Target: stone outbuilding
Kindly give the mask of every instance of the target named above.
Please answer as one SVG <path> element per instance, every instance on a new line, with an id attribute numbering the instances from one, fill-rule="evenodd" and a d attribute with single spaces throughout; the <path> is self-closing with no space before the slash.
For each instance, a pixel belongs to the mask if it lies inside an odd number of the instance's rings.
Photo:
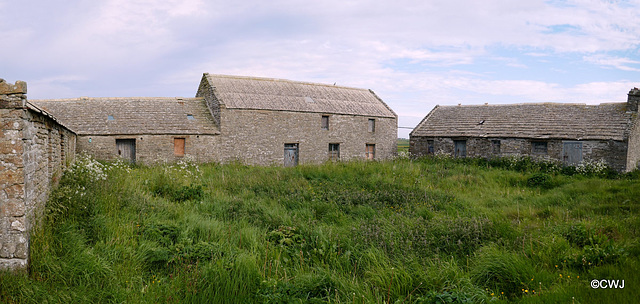
<path id="1" fill-rule="evenodd" d="M 410 153 L 415 156 L 421 156 L 433 154 L 449 154 L 456 157 L 489 157 L 512 155 L 525 155 L 562 161 L 565 165 L 575 165 L 585 160 L 598 161 L 602 160 L 615 169 L 621 171 L 631 171 L 640 165 L 640 125 L 638 121 L 638 102 L 640 98 L 640 90 L 635 88 L 629 92 L 627 103 L 611 103 L 596 105 L 552 103 L 530 104 L 450 106 L 436 106 L 418 125 L 410 134 Z"/>
<path id="2" fill-rule="evenodd" d="M 85 98 L 50 100 L 36 100 L 32 102 L 47 110 L 77 132 L 77 151 L 90 153 L 99 159 L 111 160 L 120 157 L 139 163 L 172 162 L 187 156 L 199 162 L 222 162 L 239 161 L 246 164 L 291 166 L 300 163 L 320 163 L 330 160 L 371 159 L 386 159 L 396 154 L 397 115 L 371 90 L 331 85 L 265 78 L 205 74 L 201 81 L 195 98 Z"/>

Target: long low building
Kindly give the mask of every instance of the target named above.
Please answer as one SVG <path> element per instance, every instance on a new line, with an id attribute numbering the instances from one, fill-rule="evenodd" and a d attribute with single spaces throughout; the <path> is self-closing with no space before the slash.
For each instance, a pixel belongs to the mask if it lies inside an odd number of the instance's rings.
<path id="1" fill-rule="evenodd" d="M 76 131 L 78 136 L 77 152 L 86 152 L 100 159 L 111 160 L 119 157 L 140 163 L 171 162 L 187 157 L 200 162 L 222 162 L 239 161 L 247 164 L 292 166 L 301 163 L 320 163 L 331 160 L 370 159 L 386 159 L 396 154 L 397 115 L 371 90 L 331 85 L 265 78 L 218 75 L 204 73 L 195 98 L 84 98 L 31 101 L 49 112 Z"/>
<path id="2" fill-rule="evenodd" d="M 638 102 L 640 98 L 640 90 L 635 88 L 629 92 L 627 102 L 594 105 L 554 103 L 497 105 L 437 106 L 426 116 L 410 134 L 410 151 L 412 155 L 419 156 L 435 154 L 449 154 L 456 157 L 489 157 L 519 154 L 558 160 L 568 165 L 576 165 L 585 160 L 604 161 L 613 168 L 620 171 L 629 171 L 637 168 L 640 163 L 640 125 L 638 121 Z"/>

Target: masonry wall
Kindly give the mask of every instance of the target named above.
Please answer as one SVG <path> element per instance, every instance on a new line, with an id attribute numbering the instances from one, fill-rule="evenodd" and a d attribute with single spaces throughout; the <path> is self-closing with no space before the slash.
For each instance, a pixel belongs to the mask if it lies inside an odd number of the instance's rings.
<path id="1" fill-rule="evenodd" d="M 116 139 L 135 139 L 136 158 L 136 162 L 149 165 L 157 163 L 170 163 L 175 162 L 181 159 L 188 158 L 198 162 L 214 162 L 219 160 L 219 153 L 218 151 L 219 135 L 116 135 L 110 136 L 101 135 L 95 136 L 83 135 L 78 137 L 77 146 L 78 153 L 87 153 L 98 159 L 105 160 L 114 160 L 119 157 L 117 152 L 116 143 Z M 174 153 L 174 138 L 185 138 L 185 152 L 184 156 L 176 156 Z"/>
<path id="2" fill-rule="evenodd" d="M 29 258 L 29 234 L 43 211 L 50 189 L 57 181 L 65 167 L 73 161 L 75 148 L 75 134 L 59 124 L 44 113 L 29 109 L 26 102 L 26 84 L 18 81 L 14 86 L 0 80 L 0 124 L 2 128 L 0 135 L 0 269 L 26 269 Z"/>
<path id="3" fill-rule="evenodd" d="M 626 169 L 627 171 L 631 171 L 635 169 L 640 169 L 640 120 L 637 113 L 634 113 L 634 123 L 630 131 L 628 143 L 628 147 Z"/>
<path id="4" fill-rule="evenodd" d="M 340 160 L 365 159 L 366 144 L 375 144 L 375 159 L 385 159 L 396 155 L 397 119 L 391 118 L 282 111 L 227 109 L 221 108 L 221 119 L 220 160 L 224 162 L 238 160 L 244 163 L 262 165 L 284 165 L 284 143 L 297 143 L 299 148 L 299 164 L 327 162 L 329 156 L 328 149 L 330 143 L 340 143 Z M 323 114 L 329 116 L 329 130 L 323 130 L 320 125 Z M 368 119 L 375 119 L 375 132 L 368 132 Z"/>
<path id="5" fill-rule="evenodd" d="M 553 159 L 563 161 L 563 148 L 565 140 L 556 139 L 546 140 L 540 140 L 516 138 L 459 138 L 437 137 L 418 137 L 412 136 L 410 140 L 410 153 L 415 156 L 423 156 L 428 155 L 428 141 L 433 140 L 434 154 L 445 154 L 454 155 L 454 140 L 466 140 L 467 157 L 481 157 L 488 158 L 496 156 L 519 155 L 526 155 L 541 158 Z M 591 160 L 595 161 L 604 160 L 613 168 L 619 171 L 624 171 L 627 164 L 627 144 L 621 141 L 605 140 L 591 140 L 589 141 L 579 141 L 583 143 L 582 152 L 583 160 Z M 532 143 L 536 141 L 540 141 L 547 142 L 547 154 L 533 154 Z M 492 143 L 495 139 L 500 141 L 500 153 L 496 155 L 494 152 Z M 572 140 L 568 142 L 577 142 Z"/>

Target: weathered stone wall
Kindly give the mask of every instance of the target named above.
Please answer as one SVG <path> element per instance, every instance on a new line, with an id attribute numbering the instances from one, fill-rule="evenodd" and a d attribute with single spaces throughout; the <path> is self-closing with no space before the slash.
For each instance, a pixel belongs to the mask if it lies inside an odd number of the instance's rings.
<path id="1" fill-rule="evenodd" d="M 211 162 L 218 161 L 219 154 L 217 150 L 219 139 L 219 135 L 133 135 L 111 136 L 92 136 L 85 135 L 78 136 L 77 145 L 78 154 L 84 152 L 102 160 L 114 160 L 119 157 L 117 152 L 116 143 L 116 139 L 135 139 L 136 162 L 149 165 L 157 163 L 168 163 L 175 162 L 185 157 L 198 162 Z M 176 156 L 174 153 L 174 138 L 185 138 L 185 152 L 184 156 Z"/>
<path id="2" fill-rule="evenodd" d="M 459 138 L 459 140 L 466 140 L 467 157 L 481 157 L 488 158 L 496 156 L 519 155 L 529 155 L 535 157 L 552 159 L 563 161 L 563 145 L 565 140 L 558 139 L 542 140 L 515 138 Z M 627 165 L 627 147 L 625 142 L 609 140 L 591 140 L 589 141 L 581 141 L 583 145 L 582 150 L 583 160 L 591 160 L 595 161 L 604 160 L 613 168 L 619 171 L 624 171 Z M 428 141 L 433 140 L 434 154 L 445 154 L 454 155 L 454 140 L 458 140 L 458 138 L 433 137 L 421 137 L 413 136 L 410 140 L 410 153 L 415 156 L 421 156 L 428 155 Z M 532 143 L 536 141 L 543 141 L 547 143 L 547 154 L 533 154 Z M 492 141 L 500 140 L 500 152 L 498 155 L 494 154 Z M 572 140 L 569 142 L 577 142 Z"/>
<path id="3" fill-rule="evenodd" d="M 29 258 L 29 234 L 43 210 L 51 186 L 56 183 L 62 172 L 64 167 L 72 162 L 75 155 L 75 134 L 59 124 L 45 113 L 29 107 L 26 101 L 26 84 L 21 81 L 12 86 L 0 79 L 0 125 L 2 129 L 0 136 L 0 269 L 25 269 Z"/>
<path id="4" fill-rule="evenodd" d="M 640 117 L 638 117 L 638 113 L 634 113 L 634 124 L 630 130 L 628 145 L 627 159 L 626 168 L 627 171 L 631 171 L 635 169 L 640 169 Z"/>
<path id="5" fill-rule="evenodd" d="M 235 109 L 226 109 L 222 107 L 221 112 L 221 128 L 219 156 L 222 162 L 238 160 L 244 163 L 262 165 L 282 165 L 284 161 L 284 143 L 297 143 L 299 147 L 299 163 L 321 163 L 328 160 L 328 147 L 331 142 L 340 144 L 340 160 L 365 159 L 366 144 L 375 144 L 375 159 L 385 159 L 396 155 L 397 119 L 375 117 L 301 112 Z M 324 131 L 321 127 L 321 120 L 323 115 L 329 116 L 329 129 Z M 368 119 L 375 119 L 375 132 L 369 132 L 368 124 Z"/>

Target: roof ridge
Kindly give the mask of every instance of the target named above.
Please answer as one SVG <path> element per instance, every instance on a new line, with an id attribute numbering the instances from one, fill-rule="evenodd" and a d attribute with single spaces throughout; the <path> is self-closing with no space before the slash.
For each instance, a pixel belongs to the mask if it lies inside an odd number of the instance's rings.
<path id="1" fill-rule="evenodd" d="M 287 79 L 277 78 L 262 77 L 252 76 L 226 75 L 220 74 L 215 74 L 205 73 L 207 76 L 224 78 L 237 79 L 253 80 L 260 81 L 266 81 L 279 82 L 299 84 L 317 86 L 323 86 L 335 88 L 351 89 L 355 90 L 364 91 L 368 91 L 369 89 L 360 88 L 354 87 L 331 84 L 312 82 L 291 80 Z"/>
<path id="2" fill-rule="evenodd" d="M 624 104 L 627 102 L 605 102 L 597 104 L 576 103 L 556 102 L 524 102 L 520 103 L 496 104 L 487 104 L 489 103 L 481 104 L 472 104 L 464 105 L 460 104 L 456 105 L 440 105 L 440 107 L 478 107 L 497 106 L 495 107 L 504 106 L 510 106 L 533 105 L 540 105 L 563 106 L 594 106 L 611 105 L 615 105 Z"/>
<path id="3" fill-rule="evenodd" d="M 124 100 L 164 100 L 162 101 L 169 100 L 201 100 L 205 98 L 201 97 L 77 97 L 75 98 L 65 98 L 43 99 L 29 99 L 34 102 L 53 101 L 69 101 L 92 100 L 100 100 L 104 101 L 109 100 L 115 100 L 119 101 Z"/>

